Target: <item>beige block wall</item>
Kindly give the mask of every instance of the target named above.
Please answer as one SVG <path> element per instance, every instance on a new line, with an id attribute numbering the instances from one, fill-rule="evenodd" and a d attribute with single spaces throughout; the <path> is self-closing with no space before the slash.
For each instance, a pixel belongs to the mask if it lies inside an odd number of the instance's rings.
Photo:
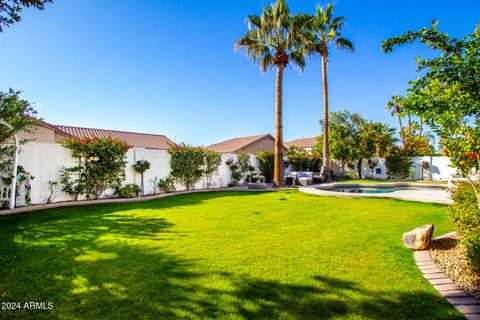
<path id="1" fill-rule="evenodd" d="M 241 149 L 243 151 L 251 154 L 255 154 L 257 151 L 266 150 L 270 151 L 274 151 L 275 147 L 275 141 L 268 137 L 265 137 Z"/>

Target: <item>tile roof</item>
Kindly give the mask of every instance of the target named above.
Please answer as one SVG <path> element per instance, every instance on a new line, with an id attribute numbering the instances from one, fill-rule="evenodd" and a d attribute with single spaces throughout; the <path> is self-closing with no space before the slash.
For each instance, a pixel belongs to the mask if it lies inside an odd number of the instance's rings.
<path id="1" fill-rule="evenodd" d="M 286 142 L 284 144 L 286 148 L 293 146 L 297 148 L 303 148 L 312 147 L 316 145 L 318 140 L 317 141 L 317 137 L 312 137 L 310 138 L 301 138 Z"/>
<path id="2" fill-rule="evenodd" d="M 240 137 L 228 140 L 208 146 L 206 149 L 211 150 L 222 153 L 234 153 L 247 146 L 263 138 L 268 137 L 275 139 L 269 134 L 259 134 L 261 135 L 248 136 L 244 137 Z"/>
<path id="3" fill-rule="evenodd" d="M 133 147 L 137 147 L 151 149 L 168 150 L 174 142 L 167 137 L 163 135 L 140 133 L 121 131 L 87 128 L 58 125 L 54 125 L 57 129 L 68 135 L 80 138 L 88 137 L 93 138 L 95 137 L 100 138 L 105 138 L 109 137 L 113 139 L 118 139 Z"/>

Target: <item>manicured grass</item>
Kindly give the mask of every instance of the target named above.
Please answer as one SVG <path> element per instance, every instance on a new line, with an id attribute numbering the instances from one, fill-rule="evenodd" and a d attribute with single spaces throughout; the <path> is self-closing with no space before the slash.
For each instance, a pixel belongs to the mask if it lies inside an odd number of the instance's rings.
<path id="1" fill-rule="evenodd" d="M 0 218 L 0 301 L 42 301 L 55 303 L 52 310 L 0 311 L 0 318 L 113 319 L 219 318 L 224 319 L 315 319 L 438 319 L 463 318 L 447 302 L 443 300 L 423 277 L 414 263 L 411 251 L 402 246 L 402 232 L 426 223 L 434 223 L 437 235 L 451 231 L 445 207 L 440 205 L 381 199 L 357 199 L 318 197 L 294 191 L 264 193 L 225 192 L 192 194 L 139 203 L 58 209 Z"/>
<path id="2" fill-rule="evenodd" d="M 388 183 L 417 183 L 436 184 L 448 184 L 448 182 L 446 181 L 435 181 L 417 180 L 419 181 L 413 180 L 407 180 L 385 179 L 352 179 L 350 180 L 342 180 L 334 181 L 332 182 L 339 183 L 353 183 L 357 184 L 358 183 L 367 184 Z"/>

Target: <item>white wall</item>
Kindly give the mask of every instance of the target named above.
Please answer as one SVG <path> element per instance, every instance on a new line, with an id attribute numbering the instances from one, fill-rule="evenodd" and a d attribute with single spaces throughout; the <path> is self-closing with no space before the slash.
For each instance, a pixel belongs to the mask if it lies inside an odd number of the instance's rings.
<path id="1" fill-rule="evenodd" d="M 77 165 L 77 160 L 71 157 L 70 151 L 66 149 L 60 144 L 55 144 L 31 142 L 21 146 L 19 157 L 19 165 L 21 165 L 35 178 L 31 181 L 32 187 L 31 195 L 33 204 L 39 204 L 44 202 L 49 193 L 49 181 L 59 181 L 60 172 L 61 166 L 69 167 L 73 167 Z M 150 169 L 145 172 L 144 177 L 144 187 L 146 195 L 153 193 L 153 188 L 150 181 L 156 178 L 164 178 L 168 176 L 170 172 L 170 162 L 171 156 L 167 151 L 161 150 L 154 150 L 139 148 L 133 148 L 128 150 L 126 159 L 127 163 L 126 168 L 126 179 L 123 184 L 130 183 L 141 184 L 141 174 L 135 173 L 132 166 L 137 160 L 147 160 L 150 164 Z M 231 179 L 231 172 L 229 167 L 224 163 L 231 158 L 237 160 L 237 154 L 222 154 L 222 163 L 212 180 L 212 188 L 225 187 L 228 185 Z M 54 201 L 67 201 L 72 199 L 67 195 L 58 188 Z M 24 185 L 19 188 L 20 196 L 17 200 L 17 205 L 24 205 Z M 204 189 L 205 185 L 202 178 L 195 186 L 196 189 Z M 257 169 L 258 163 L 254 155 L 250 155 L 252 164 Z M 111 196 L 114 190 L 107 190 L 104 196 Z M 183 186 L 176 184 L 177 190 L 184 190 Z"/>
<path id="2" fill-rule="evenodd" d="M 456 172 L 456 170 L 450 166 L 451 163 L 448 157 L 431 157 L 427 156 L 425 157 L 418 157 L 412 158 L 412 168 L 411 168 L 413 175 L 412 179 L 417 180 L 427 179 L 427 173 L 424 170 L 422 178 L 422 170 L 421 165 L 424 160 L 430 163 L 430 167 L 429 171 L 432 176 L 432 180 L 449 180 Z M 378 158 L 379 164 L 374 170 L 373 178 L 378 179 L 387 179 L 388 177 L 385 163 L 385 159 Z M 371 170 L 368 166 L 367 160 L 362 161 L 362 177 L 372 178 Z M 341 168 L 338 161 L 332 160 L 332 169 L 337 177 L 341 177 Z M 346 171 L 355 176 L 356 172 L 350 169 L 346 166 Z M 381 174 L 375 174 L 376 168 L 381 169 Z"/>

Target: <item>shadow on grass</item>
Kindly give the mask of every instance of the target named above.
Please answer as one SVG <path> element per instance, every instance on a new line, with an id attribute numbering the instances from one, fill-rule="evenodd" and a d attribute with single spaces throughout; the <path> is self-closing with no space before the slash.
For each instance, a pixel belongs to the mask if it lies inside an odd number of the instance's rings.
<path id="1" fill-rule="evenodd" d="M 450 319 L 457 318 L 449 313 L 454 310 L 436 295 L 424 292 L 373 291 L 356 283 L 332 277 L 317 275 L 305 283 L 289 283 L 237 274 L 221 270 L 204 270 L 201 260 L 188 260 L 162 250 L 162 241 L 174 241 L 184 234 L 175 232 L 174 224 L 161 217 L 141 216 L 128 212 L 121 215 L 115 211 L 136 210 L 159 210 L 163 208 L 198 205 L 204 200 L 223 195 L 217 193 L 198 196 L 181 196 L 169 201 L 158 200 L 134 204 L 72 208 L 45 212 L 41 215 L 26 215 L 0 220 L 0 301 L 41 301 L 54 303 L 54 310 L 22 310 L 12 311 L 0 310 L 0 319 L 39 319 L 43 318 L 82 319 L 173 319 L 184 318 L 193 319 L 216 318 L 265 319 L 287 318 L 304 319 L 329 319 L 333 317 L 360 317 L 372 319 Z M 152 248 L 142 243 L 142 238 L 156 243 Z"/>

